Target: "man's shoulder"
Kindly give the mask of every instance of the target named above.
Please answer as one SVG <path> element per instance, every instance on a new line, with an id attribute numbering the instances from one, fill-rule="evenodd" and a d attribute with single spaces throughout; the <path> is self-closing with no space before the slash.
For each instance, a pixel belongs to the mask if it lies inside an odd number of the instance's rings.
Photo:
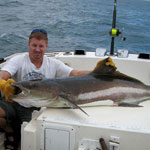
<path id="1" fill-rule="evenodd" d="M 28 53 L 27 52 L 25 53 L 19 54 L 11 58 L 10 60 L 17 60 L 17 61 L 21 60 L 21 62 L 24 58 L 28 58 Z"/>

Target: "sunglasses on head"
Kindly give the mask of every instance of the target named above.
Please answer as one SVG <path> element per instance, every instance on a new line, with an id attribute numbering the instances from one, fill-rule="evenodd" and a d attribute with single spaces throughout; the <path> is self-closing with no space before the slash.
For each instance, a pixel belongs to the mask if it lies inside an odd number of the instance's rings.
<path id="1" fill-rule="evenodd" d="M 46 30 L 42 29 L 34 29 L 31 33 L 31 34 L 39 32 L 43 32 L 42 33 L 47 35 L 47 34 Z"/>

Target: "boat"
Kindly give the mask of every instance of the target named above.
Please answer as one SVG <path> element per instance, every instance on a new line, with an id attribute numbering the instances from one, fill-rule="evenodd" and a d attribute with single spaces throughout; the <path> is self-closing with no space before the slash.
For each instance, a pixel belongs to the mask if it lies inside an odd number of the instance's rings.
<path id="1" fill-rule="evenodd" d="M 142 107 L 112 107 L 112 102 L 108 100 L 109 101 L 103 101 L 97 106 L 91 107 L 93 106 L 84 107 L 84 111 L 86 111 L 89 115 L 88 117 L 78 109 L 62 109 L 46 108 L 44 107 L 39 111 L 33 113 L 32 119 L 29 123 L 25 122 L 22 124 L 21 135 L 21 150 L 65 150 L 95 150 L 102 149 L 100 142 L 100 139 L 104 139 L 105 142 L 108 149 L 113 150 L 150 150 L 150 143 L 149 145 L 150 138 L 150 120 L 149 115 L 150 109 L 150 101 L 148 101 L 141 103 Z M 117 67 L 119 71 L 140 80 L 147 85 L 150 85 L 150 59 L 149 54 L 131 54 L 119 49 L 117 55 L 111 56 Z M 104 48 L 99 48 L 94 52 L 86 52 L 82 50 L 71 51 L 61 52 L 53 52 L 44 54 L 49 57 L 57 59 L 74 68 L 80 70 L 92 70 L 95 66 L 98 61 L 108 57 L 106 52 L 104 55 Z M 13 57 L 23 53 L 18 53 L 11 56 L 5 58 L 5 62 L 0 64 L 0 68 L 4 65 L 7 60 Z M 4 135 L 3 133 L 0 139 L 2 144 L 4 139 Z"/>
<path id="2" fill-rule="evenodd" d="M 146 101 L 139 104 L 144 107 L 113 107 L 113 102 L 109 100 L 107 101 L 101 101 L 98 105 L 92 106 L 83 106 L 85 113 L 86 111 L 89 115 L 88 117 L 78 109 L 63 109 L 49 108 L 43 107 L 38 111 L 34 111 L 32 115 L 32 120 L 29 122 L 23 122 L 21 129 L 21 150 L 109 150 L 150 150 L 150 143 L 149 145 L 150 138 L 150 101 Z M 58 52 L 49 52 L 44 54 L 49 57 L 54 58 L 60 60 L 69 66 L 75 69 L 80 70 L 87 70 L 92 71 L 98 61 L 108 57 L 111 57 L 115 64 L 118 70 L 123 73 L 135 78 L 141 81 L 146 85 L 150 85 L 150 54 L 141 53 L 137 54 L 129 53 L 128 50 L 123 49 L 119 49 L 114 53 L 114 40 L 118 33 L 119 35 L 119 30 L 116 29 L 115 25 L 116 13 L 115 15 L 116 7 L 116 0 L 115 0 L 113 20 L 111 32 L 112 39 L 111 44 L 111 48 L 109 52 L 104 48 L 98 48 L 94 51 L 76 50 L 69 50 Z M 11 58 L 22 53 L 17 53 L 1 60 L 0 68 Z M 4 138 L 5 138 L 4 133 L 0 133 L 0 149 L 3 150 Z"/>

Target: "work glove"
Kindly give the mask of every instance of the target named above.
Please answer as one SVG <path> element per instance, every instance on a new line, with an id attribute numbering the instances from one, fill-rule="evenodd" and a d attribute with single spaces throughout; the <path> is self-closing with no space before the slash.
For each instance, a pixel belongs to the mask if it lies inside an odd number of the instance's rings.
<path id="1" fill-rule="evenodd" d="M 12 79 L 8 79 L 7 81 L 5 80 L 0 80 L 0 90 L 4 95 L 6 100 L 12 102 L 12 100 L 8 97 L 14 95 L 15 91 L 15 87 L 12 86 L 11 83 L 16 82 Z"/>

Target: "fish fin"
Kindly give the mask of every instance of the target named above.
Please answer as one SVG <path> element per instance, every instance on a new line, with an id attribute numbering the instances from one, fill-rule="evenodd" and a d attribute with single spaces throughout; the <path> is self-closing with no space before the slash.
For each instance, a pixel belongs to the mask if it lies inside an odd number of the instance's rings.
<path id="1" fill-rule="evenodd" d="M 65 99 L 74 106 L 76 106 L 74 107 L 79 109 L 88 116 L 89 116 L 85 111 L 71 100 L 68 98 L 69 97 L 64 94 L 59 94 L 59 96 Z"/>
<path id="2" fill-rule="evenodd" d="M 122 73 L 118 71 L 117 72 L 117 68 L 114 63 L 110 57 L 107 58 L 102 60 L 98 62 L 94 70 L 93 69 L 93 73 L 97 73 L 96 72 L 101 74 L 110 75 L 114 77 L 126 80 L 128 80 L 139 83 L 143 83 L 139 80 L 134 78 Z"/>
<path id="3" fill-rule="evenodd" d="M 144 107 L 137 104 L 130 103 L 122 102 L 123 103 L 119 103 L 118 106 L 127 107 Z"/>
<path id="4" fill-rule="evenodd" d="M 107 58 L 102 60 L 98 62 L 95 68 L 90 74 L 93 75 L 108 75 L 113 77 L 114 78 L 118 78 L 120 79 L 132 81 L 138 83 L 143 83 L 139 80 L 124 74 L 118 71 L 117 72 L 117 68 L 114 63 L 110 57 Z"/>
<path id="5" fill-rule="evenodd" d="M 107 58 L 102 60 L 98 62 L 95 68 L 90 74 L 104 74 L 111 73 L 115 71 L 116 71 L 117 68 L 114 63 L 110 57 Z"/>
<path id="6" fill-rule="evenodd" d="M 129 76 L 118 71 L 116 71 L 112 73 L 112 76 L 120 79 L 131 81 L 138 83 L 143 83 L 141 81 L 135 78 Z"/>

